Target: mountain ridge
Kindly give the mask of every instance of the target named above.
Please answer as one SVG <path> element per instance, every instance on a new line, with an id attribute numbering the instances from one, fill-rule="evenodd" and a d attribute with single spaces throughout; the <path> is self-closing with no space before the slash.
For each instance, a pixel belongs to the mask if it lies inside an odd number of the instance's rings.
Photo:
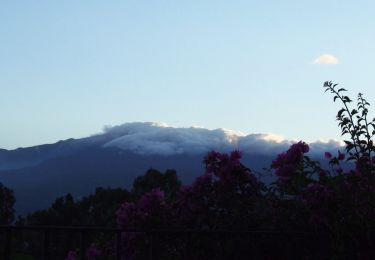
<path id="1" fill-rule="evenodd" d="M 127 123 L 119 127 L 109 128 L 102 133 L 84 138 L 76 139 L 71 138 L 54 143 L 10 150 L 0 149 L 0 182 L 14 190 L 17 199 L 16 208 L 18 214 L 25 214 L 37 209 L 48 207 L 56 197 L 71 193 L 77 198 L 87 195 L 98 187 L 114 187 L 130 188 L 134 179 L 138 176 L 144 174 L 150 167 L 163 171 L 174 168 L 183 183 L 189 183 L 204 172 L 202 161 L 205 154 L 211 150 L 226 152 L 237 149 L 243 150 L 243 161 L 245 165 L 254 170 L 261 172 L 264 167 L 268 167 L 277 154 L 287 149 L 292 142 L 284 140 L 277 142 L 273 140 L 265 140 L 266 135 L 258 134 L 246 135 L 220 129 L 211 130 L 200 128 L 176 128 L 150 123 Z M 326 150 L 334 151 L 337 147 L 335 142 L 329 143 L 311 143 L 313 154 L 316 156 Z"/>

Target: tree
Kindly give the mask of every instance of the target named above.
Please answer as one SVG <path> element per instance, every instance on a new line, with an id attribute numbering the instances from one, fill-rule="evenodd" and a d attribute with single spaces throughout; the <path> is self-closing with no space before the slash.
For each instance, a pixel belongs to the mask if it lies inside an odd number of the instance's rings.
<path id="1" fill-rule="evenodd" d="M 127 190 L 119 188 L 106 188 L 98 187 L 95 192 L 95 194 L 83 198 L 78 202 L 78 206 L 80 213 L 81 219 L 81 223 L 88 225 L 111 226 L 115 226 L 116 222 L 114 216 L 116 211 L 123 201 L 129 200 L 129 193 Z"/>
<path id="2" fill-rule="evenodd" d="M 14 209 L 13 207 L 16 200 L 15 199 L 13 191 L 4 186 L 1 182 L 0 184 L 0 224 L 4 225 L 12 223 L 14 219 Z"/>
<path id="3" fill-rule="evenodd" d="M 155 169 L 151 168 L 142 176 L 136 178 L 133 184 L 132 193 L 135 197 L 137 199 L 146 193 L 154 189 L 159 188 L 163 191 L 167 200 L 170 200 L 174 198 L 179 190 L 182 183 L 179 181 L 175 170 L 166 170 L 164 174 L 159 171 Z"/>
<path id="4" fill-rule="evenodd" d="M 75 225 L 115 226 L 115 220 L 114 216 L 117 209 L 123 201 L 127 200 L 129 196 L 129 192 L 123 189 L 119 188 L 114 189 L 98 187 L 95 192 L 95 193 L 83 198 L 78 201 L 74 201 L 72 195 L 68 194 L 62 197 L 57 198 L 50 208 L 34 212 L 26 217 L 25 222 L 28 225 L 60 225 L 64 226 Z"/>

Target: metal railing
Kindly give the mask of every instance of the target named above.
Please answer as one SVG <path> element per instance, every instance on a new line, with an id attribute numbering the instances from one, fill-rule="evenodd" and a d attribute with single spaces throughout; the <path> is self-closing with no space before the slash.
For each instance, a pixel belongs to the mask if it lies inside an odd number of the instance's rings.
<path id="1" fill-rule="evenodd" d="M 123 241 L 126 234 L 142 234 L 147 238 L 146 249 L 142 259 L 160 259 L 160 247 L 168 243 L 175 245 L 177 240 L 183 241 L 184 249 L 185 250 L 183 259 L 199 259 L 191 255 L 195 253 L 194 246 L 200 250 L 209 244 L 207 251 L 218 250 L 229 250 L 224 246 L 233 247 L 237 247 L 237 241 L 241 244 L 242 248 L 246 247 L 246 254 L 253 256 L 246 259 L 255 259 L 263 254 L 269 253 L 260 250 L 284 250 L 284 256 L 286 251 L 289 259 L 305 253 L 316 251 L 324 255 L 324 250 L 330 251 L 328 234 L 309 232 L 292 232 L 269 230 L 205 230 L 177 229 L 146 229 L 142 230 L 138 229 L 122 229 L 102 227 L 72 226 L 0 226 L 0 239 L 3 239 L 3 246 L 0 242 L 0 249 L 2 252 L 0 259 L 10 260 L 13 252 L 12 243 L 16 243 L 16 234 L 31 232 L 41 235 L 42 239 L 36 242 L 40 248 L 38 258 L 43 260 L 56 259 L 51 246 L 52 237 L 59 232 L 66 234 L 74 234 L 75 238 L 75 247 L 79 253 L 79 259 L 85 259 L 88 242 L 88 235 L 107 233 L 111 235 L 112 241 L 114 245 L 113 250 L 113 259 L 124 259 Z M 307 247 L 315 243 L 317 246 L 309 251 L 304 251 L 303 247 Z M 259 247 L 259 242 L 263 239 L 267 242 Z M 164 238 L 169 236 L 169 241 Z M 226 259 L 223 254 L 221 259 Z M 68 239 L 66 235 L 63 239 Z M 239 256 L 243 253 L 238 252 Z"/>
<path id="2" fill-rule="evenodd" d="M 0 234 L 4 232 L 5 238 L 4 237 L 3 255 L 1 259 L 10 260 L 12 251 L 11 248 L 14 231 L 35 231 L 43 235 L 42 248 L 42 259 L 45 260 L 52 259 L 50 253 L 50 244 L 51 232 L 62 231 L 70 233 L 78 233 L 79 237 L 79 253 L 80 259 L 85 259 L 87 242 L 86 244 L 86 234 L 93 231 L 102 232 L 106 232 L 116 234 L 116 259 L 121 259 L 121 253 L 120 249 L 121 241 L 121 234 L 126 231 L 114 228 L 98 227 L 76 226 L 0 226 Z M 135 230 L 132 232 L 141 232 Z"/>

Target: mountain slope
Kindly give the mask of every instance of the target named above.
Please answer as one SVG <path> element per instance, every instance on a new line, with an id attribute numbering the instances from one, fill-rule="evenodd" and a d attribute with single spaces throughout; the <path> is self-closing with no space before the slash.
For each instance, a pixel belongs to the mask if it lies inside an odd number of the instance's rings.
<path id="1" fill-rule="evenodd" d="M 135 177 L 143 174 L 150 168 L 155 168 L 162 171 L 169 169 L 175 169 L 183 183 L 189 183 L 204 172 L 202 160 L 206 152 L 213 150 L 224 152 L 239 149 L 243 151 L 243 163 L 252 169 L 259 171 L 268 166 L 278 153 L 287 149 L 291 142 L 284 140 L 277 140 L 271 135 L 258 134 L 246 135 L 229 130 L 221 129 L 210 130 L 201 128 L 178 128 L 168 127 L 164 124 L 148 123 L 131 123 L 107 129 L 101 134 L 80 139 L 70 139 L 50 144 L 12 150 L 0 150 L 0 182 L 14 190 L 17 199 L 16 208 L 18 214 L 22 214 L 47 207 L 56 197 L 64 195 L 69 192 L 76 197 L 87 195 L 98 187 L 117 187 L 130 188 Z M 326 143 L 315 143 L 311 144 L 314 156 L 326 150 L 334 151 L 338 147 L 336 142 Z"/>

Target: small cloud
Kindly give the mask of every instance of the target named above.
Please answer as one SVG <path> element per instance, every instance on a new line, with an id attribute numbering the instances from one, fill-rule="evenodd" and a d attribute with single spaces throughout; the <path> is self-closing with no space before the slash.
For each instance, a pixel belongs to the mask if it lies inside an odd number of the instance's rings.
<path id="1" fill-rule="evenodd" d="M 329 65 L 334 65 L 338 64 L 339 61 L 338 60 L 336 57 L 330 54 L 324 54 L 316 58 L 313 62 L 313 64 L 317 64 L 318 65 L 322 64 Z"/>

